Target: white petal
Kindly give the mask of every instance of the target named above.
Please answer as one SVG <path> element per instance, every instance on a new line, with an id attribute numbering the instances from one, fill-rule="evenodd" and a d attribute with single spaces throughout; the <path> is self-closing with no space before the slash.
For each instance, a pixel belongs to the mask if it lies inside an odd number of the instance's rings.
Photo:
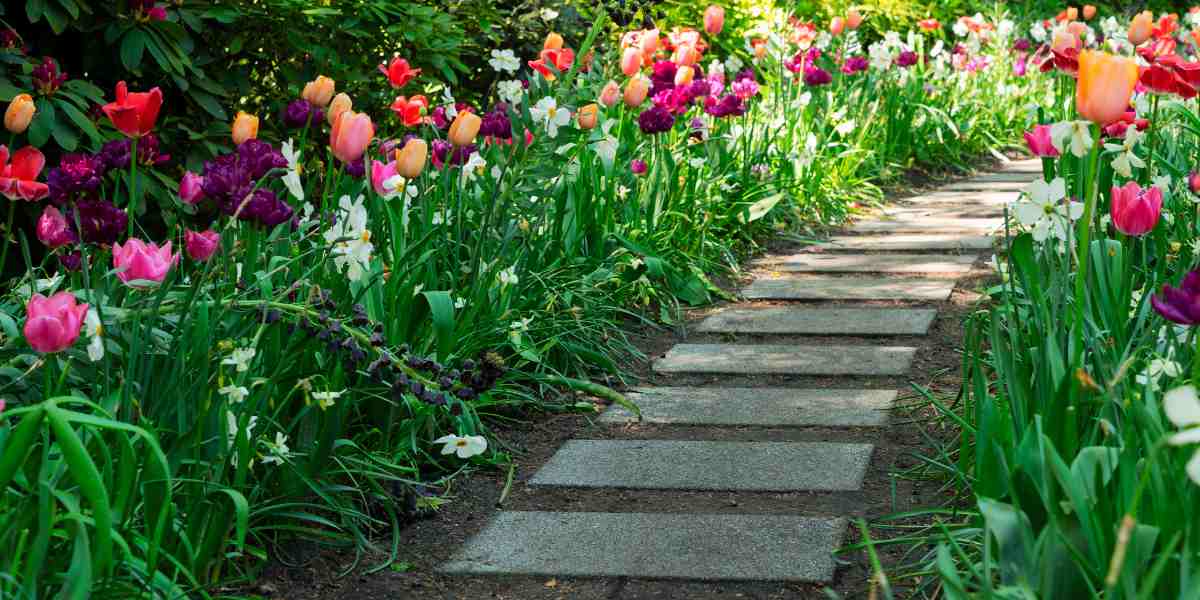
<path id="1" fill-rule="evenodd" d="M 442 444 L 451 443 L 457 440 L 459 436 L 452 434 L 448 434 L 437 439 L 432 442 L 435 444 Z"/>
<path id="2" fill-rule="evenodd" d="M 1198 485 L 1200 485 L 1200 450 L 1198 450 L 1186 464 L 1186 472 L 1191 480 Z"/>
<path id="3" fill-rule="evenodd" d="M 1164 409 L 1169 419 L 1178 427 L 1184 427 L 1190 425 L 1200 424 L 1200 398 L 1195 387 L 1191 385 L 1186 385 L 1168 391 L 1164 396 Z"/>
<path id="4" fill-rule="evenodd" d="M 1061 177 L 1057 177 L 1051 181 L 1048 187 L 1049 200 L 1053 201 L 1060 200 L 1066 197 L 1066 181 Z"/>
<path id="5" fill-rule="evenodd" d="M 1168 438 L 1168 444 L 1178 446 L 1200 443 L 1200 427 L 1193 427 L 1174 434 Z"/>
<path id="6" fill-rule="evenodd" d="M 1029 226 L 1035 225 L 1044 214 L 1042 205 L 1031 202 L 1016 202 L 1011 205 L 1011 210 L 1014 215 L 1021 224 Z"/>

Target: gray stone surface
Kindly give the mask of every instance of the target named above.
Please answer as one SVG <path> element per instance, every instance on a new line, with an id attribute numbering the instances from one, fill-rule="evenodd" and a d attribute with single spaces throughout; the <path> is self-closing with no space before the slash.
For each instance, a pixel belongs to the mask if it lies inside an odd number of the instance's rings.
<path id="1" fill-rule="evenodd" d="M 439 569 L 444 573 L 478 575 L 482 574 L 557 577 L 620 577 L 705 580 L 710 581 L 771 581 L 830 582 L 834 573 L 833 553 L 841 544 L 847 523 L 842 519 L 818 519 L 784 515 L 557 512 L 528 512 L 506 511 L 497 513 L 493 520 Z"/>
<path id="2" fill-rule="evenodd" d="M 983 173 L 970 178 L 967 181 L 974 183 L 1013 182 L 1018 182 L 1023 184 L 1027 184 L 1038 176 L 1038 173 L 1034 173 L 1014 171 L 1003 171 L 1001 172 Z"/>
<path id="3" fill-rule="evenodd" d="M 1027 180 L 1019 181 L 1006 181 L 992 182 L 967 180 L 944 185 L 939 188 L 940 191 L 997 191 L 1018 192 L 1028 184 L 1034 177 L 1030 176 Z"/>
<path id="4" fill-rule="evenodd" d="M 880 212 L 883 219 L 904 218 L 908 219 L 917 218 L 951 218 L 955 219 L 970 218 L 999 218 L 1004 216 L 1004 207 L 999 205 L 993 206 L 970 203 L 966 204 L 955 203 L 948 204 L 909 205 L 890 207 Z"/>
<path id="5" fill-rule="evenodd" d="M 993 248 L 993 236 L 962 233 L 942 233 L 938 234 L 905 234 L 881 235 L 836 236 L 820 246 L 833 250 L 899 251 L 914 250 L 984 250 Z"/>
<path id="6" fill-rule="evenodd" d="M 723 310 L 708 317 L 697 326 L 699 332 L 722 333 L 821 335 L 925 335 L 937 314 L 934 309 L 868 308 L 809 308 L 798 306 L 765 308 L 732 308 Z"/>
<path id="7" fill-rule="evenodd" d="M 715 373 L 753 375 L 761 374 L 796 375 L 903 375 L 909 370 L 916 348 L 885 346 L 836 346 L 832 345 L 812 346 L 762 344 L 752 345 L 722 344 L 677 344 L 660 360 L 655 361 L 653 368 L 658 373 Z"/>
<path id="8" fill-rule="evenodd" d="M 851 491 L 860 489 L 873 448 L 871 444 L 804 442 L 755 442 L 644 440 L 568 440 L 527 483 L 534 486 L 674 490 L 793 491 Z"/>
<path id="9" fill-rule="evenodd" d="M 970 271 L 978 256 L 972 255 L 897 254 L 847 254 L 825 253 L 802 253 L 788 256 L 772 257 L 764 267 L 776 271 L 788 272 L 867 273 L 964 273 Z"/>
<path id="10" fill-rule="evenodd" d="M 895 390 L 765 388 L 695 387 L 661 387 L 643 389 L 626 395 L 640 407 L 643 422 L 679 425 L 728 426 L 799 426 L 874 427 L 886 425 L 889 412 L 898 396 Z M 600 423 L 625 423 L 638 421 L 634 414 L 614 403 L 600 416 Z"/>
<path id="11" fill-rule="evenodd" d="M 954 281 L 947 279 L 931 279 L 888 277 L 853 277 L 808 276 L 799 278 L 757 279 L 741 293 L 746 299 L 809 300 L 907 300 L 944 301 L 948 299 L 954 287 Z"/>
<path id="12" fill-rule="evenodd" d="M 961 191 L 935 191 L 902 199 L 898 201 L 907 206 L 975 205 L 1001 209 L 1006 205 L 1018 200 L 1020 196 L 1019 191 L 974 191 L 965 190 Z"/>
<path id="13" fill-rule="evenodd" d="M 990 233 L 1001 227 L 1004 219 L 998 218 L 963 218 L 929 217 L 918 215 L 902 215 L 894 218 L 882 218 L 874 220 L 862 220 L 847 230 L 854 233 L 930 233 L 953 232 L 972 232 L 980 234 Z"/>
<path id="14" fill-rule="evenodd" d="M 1032 159 L 1016 160 L 1009 161 L 1001 165 L 1000 170 L 1006 172 L 1018 172 L 1038 174 L 1042 173 L 1043 166 L 1041 158 L 1030 158 Z"/>

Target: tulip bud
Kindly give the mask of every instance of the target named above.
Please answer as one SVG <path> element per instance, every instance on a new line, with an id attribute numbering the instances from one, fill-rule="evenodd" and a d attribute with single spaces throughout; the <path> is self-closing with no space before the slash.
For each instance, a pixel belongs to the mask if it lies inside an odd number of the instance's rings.
<path id="1" fill-rule="evenodd" d="M 630 164 L 630 169 L 632 173 L 639 176 L 644 175 L 648 171 L 648 167 L 647 163 L 643 160 L 639 159 L 633 159 Z"/>
<path id="2" fill-rule="evenodd" d="M 642 77 L 636 77 L 627 81 L 623 96 L 624 103 L 631 108 L 639 106 L 645 101 L 649 91 L 649 86 L 646 79 Z"/>
<path id="3" fill-rule="evenodd" d="M 397 150 L 395 156 L 397 173 L 407 179 L 414 179 L 422 173 L 426 163 L 428 152 L 428 145 L 422 138 L 411 138 L 401 149 Z"/>
<path id="4" fill-rule="evenodd" d="M 614 106 L 620 98 L 621 92 L 620 86 L 614 81 L 609 80 L 603 88 L 598 99 L 599 103 L 607 108 Z"/>
<path id="5" fill-rule="evenodd" d="M 323 108 L 327 106 L 332 99 L 335 92 L 335 81 L 328 77 L 321 75 L 314 80 L 307 83 L 304 88 L 302 94 L 302 98 L 312 105 Z"/>
<path id="6" fill-rule="evenodd" d="M 829 30 L 831 34 L 835 36 L 840 35 L 844 31 L 845 27 L 845 20 L 841 17 L 833 17 L 830 24 Z"/>
<path id="7" fill-rule="evenodd" d="M 597 104 L 593 103 L 579 108 L 577 115 L 577 120 L 579 128 L 585 130 L 590 130 L 596 127 L 599 116 L 599 108 Z"/>
<path id="8" fill-rule="evenodd" d="M 851 8 L 847 13 L 845 24 L 847 28 L 853 30 L 858 28 L 863 21 L 863 17 L 857 9 Z"/>
<path id="9" fill-rule="evenodd" d="M 1144 42 L 1149 39 L 1152 33 L 1153 23 L 1153 14 L 1149 11 L 1144 11 L 1134 16 L 1131 23 L 1128 34 L 1128 40 L 1136 46 Z"/>
<path id="10" fill-rule="evenodd" d="M 204 198 L 203 185 L 203 177 L 187 170 L 180 181 L 179 196 L 184 203 L 191 204 L 195 204 L 199 202 Z"/>
<path id="11" fill-rule="evenodd" d="M 753 50 L 754 55 L 756 59 L 762 59 L 766 57 L 767 51 L 767 45 L 765 41 L 754 45 Z"/>
<path id="12" fill-rule="evenodd" d="M 1082 13 L 1084 20 L 1090 20 L 1096 15 L 1097 9 L 1095 5 L 1085 4 L 1082 9 Z"/>
<path id="13" fill-rule="evenodd" d="M 5 128 L 11 133 L 16 134 L 20 134 L 25 132 L 29 126 L 36 112 L 36 107 L 30 94 L 19 94 L 13 98 L 5 112 L 4 119 Z"/>
<path id="14" fill-rule="evenodd" d="M 248 140 L 256 138 L 259 125 L 259 119 L 255 116 L 239 110 L 232 125 L 232 139 L 235 144 L 239 145 Z"/>
<path id="15" fill-rule="evenodd" d="M 706 10 L 704 14 L 704 28 L 707 33 L 714 36 L 719 34 L 723 28 L 725 17 L 725 12 L 722 6 L 714 5 L 710 5 Z"/>
<path id="16" fill-rule="evenodd" d="M 48 297 L 35 292 L 26 305 L 27 317 L 23 332 L 27 342 L 36 351 L 42 353 L 56 353 L 67 349 L 77 340 L 82 329 L 89 304 L 77 304 L 75 296 L 69 291 L 63 291 Z"/>
<path id="17" fill-rule="evenodd" d="M 333 98 L 326 114 L 327 121 L 331 126 L 335 124 L 342 113 L 352 109 L 352 102 L 349 96 L 345 93 L 339 93 Z"/>
<path id="18" fill-rule="evenodd" d="M 481 126 L 481 118 L 477 115 L 468 111 L 460 111 L 452 123 L 448 133 L 448 140 L 454 145 L 458 147 L 463 147 L 469 145 L 474 142 Z"/>
<path id="19" fill-rule="evenodd" d="M 674 80 L 676 86 L 681 87 L 689 84 L 693 81 L 695 73 L 693 67 L 684 65 L 677 68 Z"/>
<path id="20" fill-rule="evenodd" d="M 193 260 L 198 262 L 202 262 L 206 261 L 214 255 L 219 248 L 220 242 L 220 236 L 218 232 L 211 230 L 200 232 L 185 229 L 185 249 L 189 257 Z"/>
<path id="21" fill-rule="evenodd" d="M 627 48 L 623 51 L 620 64 L 622 72 L 627 76 L 631 77 L 637 73 L 641 69 L 643 56 L 641 51 L 637 48 Z"/>
<path id="22" fill-rule="evenodd" d="M 1187 182 L 1190 190 L 1195 194 L 1200 195 L 1200 172 L 1193 171 L 1188 174 Z"/>
<path id="23" fill-rule="evenodd" d="M 553 49 L 555 50 L 562 49 L 564 45 L 564 40 L 562 36 L 555 32 L 550 32 L 544 40 L 543 49 Z"/>

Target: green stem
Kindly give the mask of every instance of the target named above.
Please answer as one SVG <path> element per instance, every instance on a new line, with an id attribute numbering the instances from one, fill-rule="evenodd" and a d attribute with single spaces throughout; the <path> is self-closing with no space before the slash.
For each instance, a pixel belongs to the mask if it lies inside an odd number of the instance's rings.
<path id="1" fill-rule="evenodd" d="M 128 213 L 127 226 L 127 235 L 132 237 L 134 230 L 134 217 L 138 200 L 137 191 L 137 164 L 138 160 L 137 153 L 138 138 L 134 137 L 131 141 L 130 166 L 129 201 L 127 209 Z"/>
<path id="2" fill-rule="evenodd" d="M 3 274 L 7 259 L 8 250 L 10 245 L 16 242 L 13 230 L 16 202 L 15 200 L 9 200 L 9 208 L 6 221 L 4 237 L 2 241 L 3 248 L 0 252 L 0 277 Z"/>
<path id="3" fill-rule="evenodd" d="M 1085 208 L 1083 216 L 1079 222 L 1078 270 L 1076 275 L 1075 296 L 1080 325 L 1083 321 L 1085 298 L 1085 288 L 1088 271 L 1090 237 L 1094 212 L 1099 191 L 1093 189 L 1093 185 L 1098 183 L 1097 174 L 1101 147 L 1099 133 L 1099 126 L 1092 124 L 1094 144 L 1084 182 Z"/>

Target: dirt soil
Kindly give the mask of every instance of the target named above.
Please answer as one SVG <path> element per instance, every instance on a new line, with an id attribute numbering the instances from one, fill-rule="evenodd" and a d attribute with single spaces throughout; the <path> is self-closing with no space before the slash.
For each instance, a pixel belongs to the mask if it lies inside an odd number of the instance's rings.
<path id="1" fill-rule="evenodd" d="M 884 428 L 818 428 L 704 427 L 597 424 L 591 414 L 542 415 L 500 428 L 498 432 L 517 452 L 516 476 L 503 510 L 610 511 L 614 512 L 781 513 L 866 519 L 876 540 L 911 533 L 904 527 L 922 524 L 921 519 L 883 523 L 878 520 L 891 514 L 955 503 L 940 481 L 901 475 L 919 463 L 916 457 L 928 448 L 928 437 L 945 440 L 957 435 L 913 387 L 922 385 L 947 403 L 953 403 L 959 391 L 963 321 L 976 306 L 978 293 L 988 282 L 989 272 L 984 263 L 991 253 L 981 252 L 975 270 L 960 278 L 949 302 L 821 302 L 820 306 L 934 307 L 940 312 L 928 336 L 889 337 L 708 335 L 694 333 L 694 324 L 720 306 L 693 311 L 676 331 L 642 330 L 632 334 L 645 354 L 654 360 L 679 341 L 755 343 L 769 339 L 774 343 L 908 345 L 919 348 L 912 369 L 906 377 L 813 377 L 663 376 L 652 373 L 649 362 L 631 366 L 631 379 L 640 379 L 644 385 L 757 386 L 816 388 L 881 388 L 902 390 L 891 424 Z M 364 569 L 386 559 L 385 555 L 364 557 L 348 577 L 336 577 L 354 564 L 354 555 L 296 545 L 293 560 L 273 562 L 257 585 L 240 592 L 265 598 L 294 600 L 500 599 L 524 600 L 577 599 L 631 600 L 636 599 L 825 599 L 829 590 L 848 600 L 869 597 L 871 568 L 864 551 L 843 551 L 831 586 L 773 583 L 723 583 L 615 578 L 482 577 L 444 576 L 435 569 L 485 525 L 496 510 L 507 472 L 478 472 L 455 482 L 450 501 L 433 517 L 412 523 L 400 533 L 402 573 L 389 568 L 370 575 Z M 876 446 L 862 491 L 853 492 L 762 493 L 623 490 L 534 489 L 524 483 L 569 438 L 673 439 L 868 442 Z M 908 546 L 901 544 L 878 548 L 895 590 L 903 592 L 906 582 L 894 580 L 895 569 L 913 557 Z M 794 244 L 774 242 L 770 252 L 814 251 Z M 862 538 L 852 523 L 844 542 L 851 547 Z M 730 279 L 729 284 L 745 283 L 754 277 L 746 272 L 740 282 Z"/>

